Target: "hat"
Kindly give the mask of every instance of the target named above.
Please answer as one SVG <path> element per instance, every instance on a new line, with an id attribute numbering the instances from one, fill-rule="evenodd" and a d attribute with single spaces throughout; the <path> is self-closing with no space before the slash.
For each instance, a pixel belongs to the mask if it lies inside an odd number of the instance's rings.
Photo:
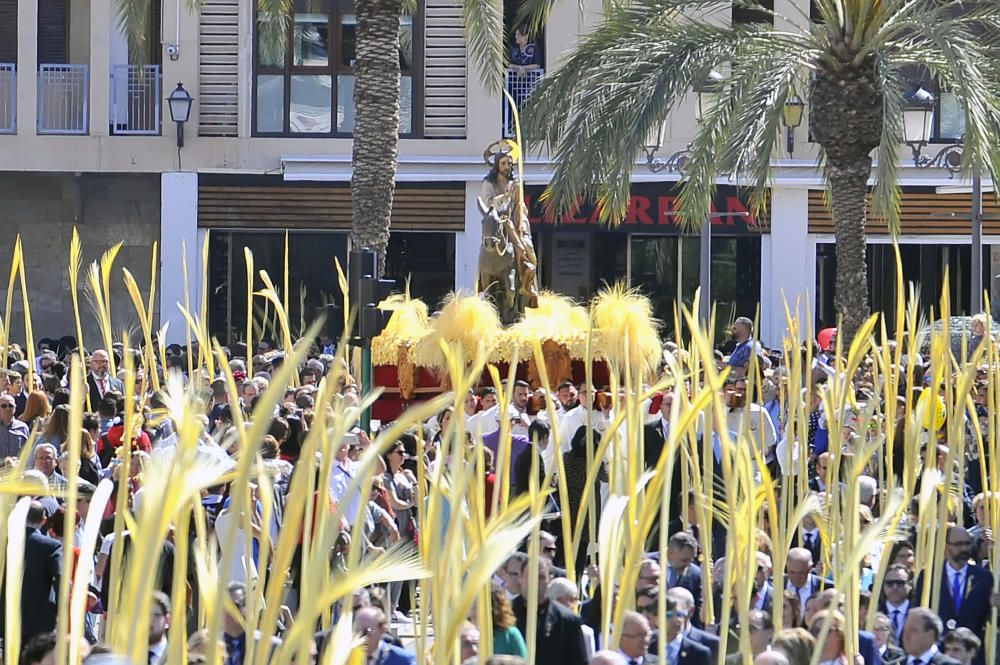
<path id="1" fill-rule="evenodd" d="M 19 360 L 11 365 L 11 370 L 18 372 L 22 374 L 28 372 L 29 366 L 28 362 L 24 360 Z"/>

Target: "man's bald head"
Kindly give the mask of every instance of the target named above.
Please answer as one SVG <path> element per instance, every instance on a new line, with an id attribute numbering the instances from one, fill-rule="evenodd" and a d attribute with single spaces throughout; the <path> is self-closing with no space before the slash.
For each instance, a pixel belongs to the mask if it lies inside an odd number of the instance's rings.
<path id="1" fill-rule="evenodd" d="M 796 588 L 800 589 L 805 587 L 808 582 L 810 572 L 813 566 L 812 554 L 810 550 L 800 547 L 790 549 L 787 555 L 785 567 L 785 571 L 789 582 Z"/>
<path id="2" fill-rule="evenodd" d="M 754 665 L 790 665 L 788 658 L 784 653 L 774 650 L 765 650 L 757 655 L 753 661 Z"/>
<path id="3" fill-rule="evenodd" d="M 813 558 L 812 553 L 809 549 L 801 547 L 790 548 L 787 554 L 786 561 L 789 562 L 802 562 L 807 564 L 811 567 L 813 564 Z"/>
<path id="4" fill-rule="evenodd" d="M 373 654 L 379 646 L 382 636 L 389 626 L 384 613 L 380 608 L 370 606 L 361 608 L 355 613 L 353 626 L 355 634 L 363 636 L 366 640 L 366 647 L 368 654 Z"/>
<path id="5" fill-rule="evenodd" d="M 588 665 L 627 665 L 627 662 L 624 656 L 620 653 L 616 651 L 606 650 L 602 650 L 595 653 L 591 659 Z"/>

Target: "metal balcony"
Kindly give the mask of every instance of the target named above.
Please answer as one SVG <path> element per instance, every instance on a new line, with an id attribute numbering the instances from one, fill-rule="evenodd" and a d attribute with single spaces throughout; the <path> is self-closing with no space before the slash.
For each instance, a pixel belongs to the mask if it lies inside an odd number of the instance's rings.
<path id="1" fill-rule="evenodd" d="M 533 92 L 544 73 L 543 69 L 529 70 L 522 75 L 515 68 L 509 68 L 506 75 L 506 88 L 517 105 L 518 113 L 520 114 L 528 98 Z M 505 138 L 514 138 L 516 131 L 514 120 L 508 100 L 504 96 L 502 100 L 503 106 L 503 134 Z"/>
<path id="2" fill-rule="evenodd" d="M 37 134 L 84 135 L 89 132 L 89 66 L 81 64 L 39 64 L 37 99 Z"/>
<path id="3" fill-rule="evenodd" d="M 16 134 L 16 65 L 12 63 L 0 63 L 0 134 Z"/>
<path id="4" fill-rule="evenodd" d="M 115 135 L 159 135 L 161 131 L 161 74 L 159 65 L 130 65 L 113 65 L 111 76 L 111 133 Z"/>

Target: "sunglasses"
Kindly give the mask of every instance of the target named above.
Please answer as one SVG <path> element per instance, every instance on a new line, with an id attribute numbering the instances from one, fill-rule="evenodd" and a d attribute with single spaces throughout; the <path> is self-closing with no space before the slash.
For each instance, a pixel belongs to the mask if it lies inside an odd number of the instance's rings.
<path id="1" fill-rule="evenodd" d="M 665 617 L 669 620 L 687 617 L 687 612 L 676 610 L 671 610 L 666 612 Z"/>
<path id="2" fill-rule="evenodd" d="M 0 404 L 0 409 L 13 409 L 15 405 L 7 403 L 3 403 L 5 404 Z"/>
<path id="3" fill-rule="evenodd" d="M 651 616 L 656 614 L 656 604 L 647 604 L 649 605 L 636 606 L 636 610 L 641 613 Z"/>
<path id="4" fill-rule="evenodd" d="M 890 587 L 904 586 L 907 582 L 903 580 L 885 580 L 883 585 Z"/>

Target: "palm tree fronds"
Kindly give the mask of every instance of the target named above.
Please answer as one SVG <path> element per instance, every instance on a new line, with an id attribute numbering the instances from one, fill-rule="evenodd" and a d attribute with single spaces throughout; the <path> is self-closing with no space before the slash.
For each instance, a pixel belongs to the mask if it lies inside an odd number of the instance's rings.
<path id="1" fill-rule="evenodd" d="M 505 46 L 504 8 L 501 0 L 462 0 L 462 7 L 469 47 L 473 61 L 487 90 L 498 91 L 504 87 L 507 62 Z"/>

